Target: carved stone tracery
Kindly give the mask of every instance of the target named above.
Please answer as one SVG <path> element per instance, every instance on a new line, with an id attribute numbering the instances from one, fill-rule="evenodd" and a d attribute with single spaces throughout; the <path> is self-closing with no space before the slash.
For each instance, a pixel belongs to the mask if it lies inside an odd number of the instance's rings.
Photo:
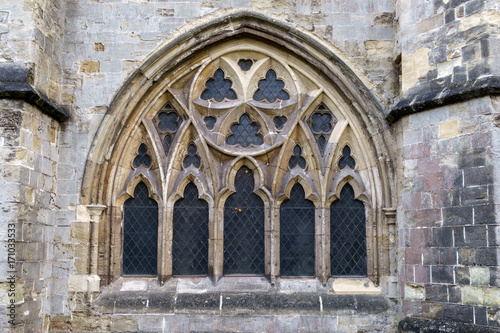
<path id="1" fill-rule="evenodd" d="M 216 281 L 224 275 L 222 254 L 224 250 L 223 233 L 224 217 L 223 211 L 227 200 L 235 191 L 234 180 L 237 173 L 243 166 L 249 169 L 255 180 L 254 193 L 260 197 L 264 205 L 264 273 L 273 283 L 280 274 L 279 234 L 279 213 L 281 202 L 288 200 L 293 186 L 299 182 L 304 191 L 304 199 L 313 203 L 316 211 L 315 224 L 315 275 L 325 284 L 330 275 L 329 209 L 332 202 L 339 199 L 341 190 L 347 182 L 352 186 L 355 199 L 363 201 L 366 209 L 367 239 L 367 276 L 378 283 L 378 276 L 388 274 L 378 269 L 377 246 L 378 229 L 370 227 L 381 223 L 375 213 L 381 206 L 377 164 L 374 152 L 352 108 L 335 89 L 316 75 L 305 75 L 312 69 L 298 58 L 280 53 L 268 45 L 250 39 L 238 42 L 237 48 L 230 44 L 220 45 L 212 57 L 202 58 L 174 76 L 162 81 L 161 95 L 155 97 L 137 118 L 142 129 L 130 137 L 147 145 L 147 152 L 151 155 L 152 165 L 149 170 L 134 170 L 124 161 L 112 180 L 120 195 L 112 197 L 111 229 L 117 230 L 121 217 L 120 206 L 135 191 L 130 182 L 144 181 L 159 206 L 158 275 L 162 281 L 172 275 L 173 206 L 183 197 L 186 186 L 195 184 L 200 198 L 208 201 L 209 211 L 208 273 Z M 119 276 L 121 271 L 118 234 L 110 240 L 110 277 Z M 339 169 L 338 162 L 342 157 L 342 150 L 348 143 L 356 162 L 356 169 Z M 244 121 L 247 131 L 234 141 L 230 139 Z M 260 138 L 244 142 L 245 134 Z M 126 152 L 120 160 L 135 155 Z M 130 144 L 136 155 L 139 146 Z"/>

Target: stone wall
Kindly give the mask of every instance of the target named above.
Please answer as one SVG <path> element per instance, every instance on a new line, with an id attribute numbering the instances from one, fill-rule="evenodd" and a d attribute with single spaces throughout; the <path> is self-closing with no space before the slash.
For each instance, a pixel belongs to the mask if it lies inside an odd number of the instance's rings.
<path id="1" fill-rule="evenodd" d="M 2 239 L 1 276 L 1 328 L 10 327 L 8 320 L 14 319 L 21 329 L 28 331 L 41 331 L 44 324 L 45 316 L 56 310 L 58 304 L 51 301 L 57 299 L 61 303 L 65 303 L 67 286 L 68 280 L 67 276 L 70 266 L 66 260 L 61 260 L 60 251 L 56 243 L 63 241 L 64 234 L 61 230 L 62 225 L 57 225 L 55 218 L 57 207 L 55 201 L 57 190 L 56 170 L 59 159 L 58 145 L 59 123 L 41 112 L 29 104 L 21 101 L 1 100 L 1 130 L 2 138 L 0 149 L 2 159 L 0 179 L 2 213 L 0 222 Z M 16 265 L 7 257 L 9 240 L 7 233 L 14 228 L 16 233 L 15 254 Z M 7 316 L 12 299 L 15 303 L 15 318 Z"/>
<path id="2" fill-rule="evenodd" d="M 500 326 L 499 315 L 500 305 L 498 257 L 499 252 L 498 215 L 498 189 L 500 165 L 498 150 L 499 135 L 498 120 L 500 110 L 499 99 L 486 97 L 418 113 L 401 119 L 395 127 L 399 130 L 401 203 L 398 209 L 399 239 L 401 248 L 399 270 L 402 311 L 406 316 L 494 327 Z"/>

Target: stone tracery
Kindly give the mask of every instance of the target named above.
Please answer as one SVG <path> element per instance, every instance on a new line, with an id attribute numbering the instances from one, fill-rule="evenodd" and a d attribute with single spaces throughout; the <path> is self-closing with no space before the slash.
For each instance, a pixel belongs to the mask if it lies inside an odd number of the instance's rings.
<path id="1" fill-rule="evenodd" d="M 280 235 L 272 230 L 279 230 L 279 209 L 282 202 L 289 199 L 292 186 L 298 182 L 303 186 L 306 199 L 313 203 L 322 218 L 315 217 L 315 248 L 321 255 L 315 256 L 314 275 L 325 284 L 330 274 L 329 223 L 328 219 L 330 203 L 338 199 L 332 180 L 340 177 L 351 183 L 359 183 L 355 188 L 368 189 L 356 193 L 356 199 L 361 195 L 369 211 L 374 188 L 368 184 L 373 163 L 363 150 L 367 145 L 359 135 L 355 136 L 357 125 L 346 111 L 346 107 L 320 86 L 320 82 L 311 82 L 286 59 L 276 54 L 251 51 L 252 43 L 248 43 L 249 51 L 230 51 L 192 70 L 191 79 L 173 79 L 157 102 L 159 112 L 151 107 L 148 115 L 143 118 L 146 134 L 154 147 L 164 145 L 164 154 L 154 148 L 158 165 L 146 176 L 152 183 L 160 185 L 160 224 L 164 233 L 160 235 L 158 274 L 163 281 L 174 273 L 172 265 L 172 207 L 182 195 L 186 183 L 193 182 L 197 184 L 200 196 L 213 203 L 214 210 L 223 209 L 228 198 L 235 192 L 234 183 L 235 172 L 246 165 L 256 178 L 254 192 L 263 200 L 265 213 L 263 272 L 273 283 L 280 274 L 279 248 L 272 244 L 279 243 Z M 223 235 L 219 230 L 226 218 L 209 210 L 209 263 L 208 273 L 216 283 L 225 274 L 222 259 L 217 254 L 226 251 Z M 340 143 L 355 138 L 359 141 L 353 146 L 353 155 L 361 156 L 355 175 L 349 178 L 338 172 L 336 162 L 341 158 Z M 374 243 L 367 242 L 367 275 L 376 282 L 378 274 L 375 267 Z M 275 84 L 265 87 L 262 82 L 267 79 Z M 367 228 L 367 235 L 374 237 L 374 231 Z M 252 60 L 243 63 L 241 59 Z"/>

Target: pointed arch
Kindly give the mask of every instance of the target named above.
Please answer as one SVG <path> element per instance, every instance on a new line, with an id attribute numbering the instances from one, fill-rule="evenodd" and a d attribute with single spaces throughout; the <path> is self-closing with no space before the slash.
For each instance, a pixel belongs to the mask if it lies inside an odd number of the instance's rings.
<path id="1" fill-rule="evenodd" d="M 102 204 L 116 208 L 116 198 L 122 194 L 124 148 L 141 121 L 150 132 L 155 125 L 151 120 L 151 115 L 164 105 L 167 94 L 182 110 L 183 126 L 192 126 L 195 133 L 203 133 L 209 139 L 201 138 L 204 153 L 202 157 L 210 170 L 204 193 L 213 193 L 214 206 L 220 209 L 235 190 L 233 181 L 238 170 L 244 165 L 251 169 L 255 178 L 254 192 L 263 200 L 266 208 L 266 228 L 272 236 L 277 221 L 271 222 L 278 196 L 284 193 L 281 186 L 271 186 L 272 178 L 265 169 L 268 162 L 262 162 L 262 156 L 281 149 L 290 131 L 300 125 L 305 132 L 306 126 L 301 117 L 320 101 L 328 100 L 332 109 L 342 115 L 341 125 L 352 130 L 354 140 L 359 141 L 360 156 L 365 160 L 365 168 L 358 173 L 363 182 L 357 181 L 351 184 L 365 184 L 365 192 L 370 200 L 372 235 L 381 239 L 386 229 L 383 209 L 393 207 L 394 171 L 392 164 L 393 157 L 390 147 L 396 146 L 384 117 L 384 110 L 371 91 L 372 85 L 341 53 L 311 33 L 304 30 L 292 28 L 287 23 L 251 11 L 229 10 L 206 16 L 202 25 L 189 24 L 179 30 L 161 45 L 129 76 L 115 96 L 96 134 L 86 162 L 82 186 L 81 204 Z M 246 45 L 244 51 L 254 51 L 257 45 L 263 58 L 275 56 L 277 67 L 289 69 L 295 85 L 286 87 L 285 91 L 291 98 L 283 102 L 281 109 L 287 116 L 280 115 L 270 101 L 252 101 L 245 105 L 236 99 L 212 109 L 210 103 L 197 105 L 201 92 L 198 83 L 204 80 L 204 70 L 218 61 L 222 67 L 237 60 L 223 58 L 231 52 L 235 53 L 244 44 L 234 45 L 235 38 Z M 210 119 L 214 126 L 208 129 L 203 117 L 215 117 L 214 113 L 246 107 L 261 115 L 268 113 L 273 117 L 262 120 L 270 130 L 261 144 L 237 151 L 225 144 L 225 133 L 220 133 L 222 119 Z M 316 183 L 322 209 L 326 210 L 328 193 L 335 170 L 331 162 L 335 144 L 332 137 L 321 159 L 319 149 L 313 148 L 316 162 L 314 174 L 308 182 Z M 165 221 L 159 223 L 164 235 L 170 234 L 166 224 L 173 201 L 169 201 L 179 179 L 185 179 L 190 173 L 198 179 L 196 171 L 173 167 L 168 160 L 161 169 L 166 175 L 159 174 L 162 183 L 161 196 L 163 203 L 161 215 Z M 368 274 L 378 283 L 378 276 L 389 274 L 388 249 L 384 249 L 373 260 L 373 272 Z M 108 253 L 118 247 L 108 233 L 102 240 L 105 266 L 120 255 Z M 324 212 L 317 214 L 317 242 L 324 242 L 329 234 Z M 104 217 L 113 228 L 102 229 L 110 233 L 121 225 L 120 209 L 111 209 L 111 213 Z M 222 245 L 223 235 L 217 231 L 222 225 L 224 219 L 213 215 L 214 225 L 210 241 Z M 275 264 L 276 252 L 266 251 L 266 275 L 271 274 L 271 266 Z M 162 258 L 159 275 L 162 280 L 170 274 L 165 254 Z M 310 94 L 291 96 L 308 82 L 312 82 Z M 169 154 L 170 158 L 183 149 L 181 140 L 176 140 L 174 149 Z M 216 256 L 223 249 L 219 246 L 211 252 L 215 271 L 218 264 Z M 211 161 L 212 149 L 220 152 L 221 160 Z M 104 269 L 99 272 L 114 271 L 108 276 L 117 277 L 119 269 Z M 166 253 L 168 236 L 161 241 L 162 252 Z M 277 79 L 282 80 L 288 74 L 277 71 Z M 343 185 L 350 177 L 343 177 L 337 185 Z M 162 146 L 156 140 L 153 147 L 157 150 Z M 266 233 L 266 249 L 271 246 Z M 325 273 L 330 270 L 322 260 Z M 282 65 L 289 57 L 291 65 Z M 235 84 L 237 97 L 241 88 Z M 309 71 L 317 74 L 307 78 Z M 287 122 L 278 126 L 273 121 L 283 122 Z M 222 272 L 215 272 L 216 280 Z M 181 92 L 183 86 L 191 87 Z M 271 164 L 268 168 L 280 168 Z"/>

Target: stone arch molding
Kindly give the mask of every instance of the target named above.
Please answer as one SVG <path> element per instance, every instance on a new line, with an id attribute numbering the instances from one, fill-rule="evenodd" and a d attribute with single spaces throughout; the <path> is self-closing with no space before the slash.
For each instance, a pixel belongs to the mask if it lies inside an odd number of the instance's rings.
<path id="1" fill-rule="evenodd" d="M 395 275 L 395 265 L 389 261 L 389 250 L 396 245 L 387 243 L 393 222 L 382 212 L 392 211 L 394 192 L 392 154 L 390 148 L 394 145 L 380 105 L 370 91 L 371 85 L 337 50 L 305 30 L 290 27 L 285 23 L 254 12 L 223 10 L 201 19 L 200 24 L 186 26 L 155 50 L 129 77 L 114 98 L 94 139 L 86 164 L 82 187 L 81 203 L 86 205 L 99 204 L 107 206 L 99 227 L 99 254 L 98 272 L 104 285 L 121 276 L 120 251 L 122 208 L 119 204 L 120 195 L 131 190 L 127 181 L 135 171 L 131 165 L 141 143 L 148 142 L 152 161 L 148 170 L 141 170 L 158 195 L 160 220 L 168 220 L 177 195 L 173 195 L 179 183 L 195 182 L 201 196 L 216 206 L 231 186 L 228 173 L 237 159 L 251 160 L 262 193 L 266 192 L 266 207 L 271 211 L 266 219 L 266 234 L 266 274 L 273 282 L 279 275 L 279 249 L 274 249 L 272 244 L 278 242 L 279 207 L 274 204 L 283 200 L 287 188 L 294 181 L 311 183 L 306 188 L 309 194 L 314 196 L 317 208 L 316 232 L 319 246 L 330 235 L 328 205 L 345 175 L 337 165 L 345 144 L 349 144 L 356 161 L 349 183 L 361 182 L 355 188 L 363 188 L 367 211 L 368 277 L 377 284 L 389 282 Z M 221 251 L 220 214 L 210 211 L 209 274 L 217 281 L 222 275 Z M 171 221 L 159 221 L 158 275 L 162 281 L 171 275 L 171 262 L 168 258 L 171 240 Z M 245 114 L 258 125 L 256 132 L 263 138 L 248 145 L 232 144 L 228 137 Z M 222 70 L 224 79 L 231 82 L 231 92 L 222 98 L 204 95 L 210 81 L 218 70 Z M 265 99 L 255 98 L 262 81 L 274 77 L 283 91 Z M 328 248 L 317 259 L 315 276 L 325 283 L 329 277 Z M 314 112 L 329 113 L 332 125 L 321 133 L 311 123 Z M 158 130 L 158 116 L 160 112 L 178 114 L 178 122 L 163 130 Z M 200 161 L 183 168 L 183 160 L 187 154 Z M 305 161 L 286 168 L 291 156 Z M 209 126 L 205 117 L 215 118 Z M 325 142 L 319 146 L 318 139 L 321 135 Z M 172 141 L 165 143 L 166 132 Z"/>

